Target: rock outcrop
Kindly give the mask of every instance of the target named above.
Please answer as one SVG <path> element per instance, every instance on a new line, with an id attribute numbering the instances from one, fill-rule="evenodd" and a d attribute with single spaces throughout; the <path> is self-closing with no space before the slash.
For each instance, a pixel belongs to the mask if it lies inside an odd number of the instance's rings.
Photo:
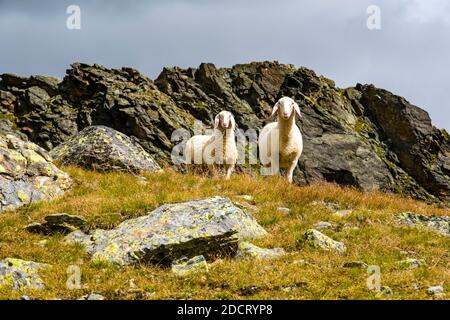
<path id="1" fill-rule="evenodd" d="M 174 129 L 186 129 L 193 132 L 195 120 L 200 120 L 208 126 L 216 113 L 224 109 L 233 112 L 240 130 L 261 129 L 269 119 L 271 109 L 277 99 L 284 95 L 292 97 L 300 104 L 303 115 L 298 124 L 304 135 L 304 152 L 296 172 L 295 181 L 302 184 L 323 180 L 367 190 L 377 190 L 394 192 L 424 200 L 450 202 L 450 138 L 448 132 L 433 127 L 429 115 L 403 98 L 371 85 L 359 85 L 344 89 L 337 88 L 332 80 L 316 75 L 312 70 L 271 62 L 258 62 L 217 69 L 213 64 L 203 64 L 196 68 L 165 68 L 154 82 L 131 68 L 108 69 L 98 65 L 73 64 L 62 81 L 49 77 L 36 77 L 25 78 L 9 74 L 0 75 L 0 108 L 3 120 L 3 131 L 17 131 L 27 135 L 30 140 L 49 150 L 55 147 L 88 126 L 103 125 L 116 129 L 140 143 L 160 165 L 172 162 L 169 154 L 178 141 L 170 141 Z"/>
<path id="2" fill-rule="evenodd" d="M 75 165 L 83 167 L 87 169 L 93 169 L 99 171 L 121 171 L 128 172 L 155 171 L 161 169 L 155 161 L 140 145 L 124 134 L 105 126 L 92 126 L 86 128 L 63 143 L 50 151 L 51 157 L 63 165 Z"/>
<path id="3" fill-rule="evenodd" d="M 41 200 L 49 200 L 64 193 L 71 185 L 71 178 L 52 164 L 50 156 L 45 150 L 33 143 L 25 141 L 14 135 L 9 134 L 5 136 L 0 135 L 0 212 L 3 211 L 17 208 Z"/>
<path id="4" fill-rule="evenodd" d="M 197 200 L 180 203 L 163 205 L 146 215 L 141 217 L 125 221 L 113 230 L 95 230 L 91 235 L 86 235 L 80 232 L 69 234 L 65 239 L 70 243 L 82 243 L 94 261 L 104 261 L 119 265 L 132 265 L 149 263 L 164 264 L 169 264 L 178 259 L 203 255 L 207 259 L 213 259 L 220 256 L 236 254 L 238 247 L 238 240 L 244 238 L 257 238 L 265 235 L 266 231 L 260 226 L 252 216 L 235 206 L 229 199 L 221 197 L 214 197 L 205 199 Z"/>
<path id="5" fill-rule="evenodd" d="M 405 212 L 400 214 L 396 215 L 396 218 L 399 223 L 409 226 L 413 226 L 425 228 L 436 232 L 444 236 L 450 237 L 450 217 L 444 216 L 429 216 L 417 214 L 410 212 Z"/>

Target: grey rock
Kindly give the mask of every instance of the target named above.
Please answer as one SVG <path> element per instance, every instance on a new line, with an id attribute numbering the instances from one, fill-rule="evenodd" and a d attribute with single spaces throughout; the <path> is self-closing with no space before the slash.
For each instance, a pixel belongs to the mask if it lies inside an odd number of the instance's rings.
<path id="1" fill-rule="evenodd" d="M 439 285 L 440 286 L 432 286 L 427 289 L 427 294 L 431 296 L 442 296 L 444 293 L 444 289 L 443 287 Z"/>
<path id="2" fill-rule="evenodd" d="M 270 259 L 280 257 L 286 254 L 283 248 L 275 248 L 271 249 L 265 248 L 261 248 L 251 243 L 246 241 L 241 241 L 239 245 L 236 257 L 241 258 L 249 258 L 266 259 Z"/>
<path id="3" fill-rule="evenodd" d="M 412 258 L 407 258 L 407 259 L 399 261 L 399 265 L 405 268 L 412 269 L 418 268 L 425 265 L 425 261 L 423 260 L 416 259 Z"/>
<path id="4" fill-rule="evenodd" d="M 87 252 L 91 254 L 93 260 L 107 261 L 119 265 L 126 265 L 144 263 L 169 263 L 180 258 L 202 255 L 209 260 L 213 260 L 219 256 L 228 254 L 235 255 L 238 248 L 238 240 L 244 238 L 255 239 L 268 234 L 251 215 L 234 205 L 228 198 L 218 197 L 206 198 L 180 203 L 163 205 L 146 215 L 135 219 L 126 220 L 113 230 L 95 230 L 91 235 L 86 235 L 81 232 L 69 234 L 65 240 L 71 243 L 80 243 L 86 247 Z"/>
<path id="5" fill-rule="evenodd" d="M 51 154 L 53 158 L 64 165 L 76 165 L 88 169 L 92 169 L 100 171 L 124 171 L 129 172 L 152 171 L 157 171 L 161 169 L 151 156 L 138 144 L 127 136 L 113 129 L 103 126 L 90 126 L 52 150 Z"/>
<path id="6" fill-rule="evenodd" d="M 312 246 L 318 248 L 328 251 L 334 251 L 340 253 L 344 253 L 347 249 L 344 243 L 336 241 L 327 236 L 320 232 L 314 229 L 308 229 L 304 234 L 303 241 Z"/>
<path id="7" fill-rule="evenodd" d="M 354 210 L 347 209 L 345 210 L 339 210 L 334 212 L 335 215 L 340 217 L 344 217 L 351 214 L 353 211 Z"/>
<path id="8" fill-rule="evenodd" d="M 417 214 L 410 212 L 407 212 L 396 215 L 397 221 L 402 224 L 410 226 L 416 226 L 423 227 L 435 231 L 444 236 L 450 237 L 450 217 L 444 216 L 428 216 Z"/>
<path id="9" fill-rule="evenodd" d="M 209 270 L 207 262 L 204 256 L 200 255 L 189 259 L 185 257 L 177 260 L 172 263 L 172 271 L 176 276 L 184 277 L 189 275 L 208 272 Z"/>
<path id="10" fill-rule="evenodd" d="M 5 286 L 10 287 L 14 290 L 31 289 L 44 289 L 44 282 L 40 277 L 38 271 L 47 265 L 34 262 L 21 260 L 19 259 L 7 258 L 0 261 L 0 286 Z"/>
<path id="11" fill-rule="evenodd" d="M 96 293 L 92 293 L 90 294 L 88 294 L 83 296 L 78 300 L 106 300 L 104 296 Z"/>
<path id="12" fill-rule="evenodd" d="M 329 229 L 333 227 L 333 224 L 329 222 L 328 222 L 321 221 L 317 223 L 313 226 L 318 230 L 320 230 Z"/>
<path id="13" fill-rule="evenodd" d="M 52 164 L 51 159 L 46 151 L 33 143 L 21 140 L 18 136 L 10 135 L 0 136 L 0 211 L 15 209 L 28 204 L 44 200 L 49 200 L 62 195 L 71 187 L 72 181 L 68 175 Z"/>

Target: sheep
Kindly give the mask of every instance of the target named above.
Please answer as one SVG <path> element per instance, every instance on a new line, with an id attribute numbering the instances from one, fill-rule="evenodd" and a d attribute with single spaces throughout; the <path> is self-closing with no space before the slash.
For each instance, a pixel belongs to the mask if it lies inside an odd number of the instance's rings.
<path id="1" fill-rule="evenodd" d="M 274 106 L 271 116 L 274 117 L 278 112 L 278 121 L 267 124 L 260 133 L 258 144 L 260 153 L 260 162 L 265 167 L 272 165 L 272 174 L 278 172 L 278 168 L 287 168 L 287 180 L 292 184 L 294 170 L 303 151 L 303 142 L 300 130 L 295 123 L 295 113 L 301 117 L 299 105 L 294 100 L 288 97 L 282 97 Z M 277 157 L 276 150 L 278 150 L 278 160 L 275 158 Z"/>
<path id="2" fill-rule="evenodd" d="M 238 153 L 235 138 L 235 133 L 236 125 L 235 120 L 231 112 L 226 111 L 222 111 L 215 117 L 214 126 L 214 131 L 212 135 L 195 135 L 187 141 L 185 149 L 185 163 L 188 165 L 197 164 L 207 164 L 210 170 L 213 171 L 214 164 L 219 165 L 225 164 L 226 170 L 225 179 L 229 180 L 236 166 Z"/>

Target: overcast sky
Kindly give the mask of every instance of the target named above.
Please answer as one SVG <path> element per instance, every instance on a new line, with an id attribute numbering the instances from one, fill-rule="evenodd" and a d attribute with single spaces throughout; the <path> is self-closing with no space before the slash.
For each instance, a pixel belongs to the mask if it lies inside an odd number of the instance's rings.
<path id="1" fill-rule="evenodd" d="M 341 87 L 353 86 L 357 83 L 371 83 L 405 97 L 411 102 L 429 111 L 435 125 L 450 130 L 450 1 L 446 0 L 256 0 L 141 0 L 124 1 L 102 0 L 48 0 L 35 1 L 0 0 L 0 73 L 11 72 L 22 75 L 45 74 L 61 77 L 72 62 L 100 63 L 108 67 L 131 66 L 154 79 L 165 66 L 197 67 L 201 62 L 213 62 L 219 67 L 254 61 L 271 60 L 312 68 L 318 73 L 333 79 Z M 81 30 L 70 30 L 66 27 L 67 7 L 73 3 L 81 8 Z M 368 6 L 373 4 L 381 8 L 381 30 L 368 30 L 366 23 Z"/>

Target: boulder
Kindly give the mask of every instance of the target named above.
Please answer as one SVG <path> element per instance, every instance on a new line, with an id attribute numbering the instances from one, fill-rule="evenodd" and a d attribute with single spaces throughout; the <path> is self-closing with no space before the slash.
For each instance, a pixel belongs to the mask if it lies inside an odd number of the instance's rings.
<path id="1" fill-rule="evenodd" d="M 125 221 L 112 230 L 97 230 L 89 235 L 78 232 L 67 235 L 66 241 L 85 245 L 87 252 L 92 255 L 92 260 L 105 261 L 119 265 L 132 265 L 146 263 L 168 264 L 175 260 L 185 257 L 189 258 L 202 255 L 211 260 L 217 257 L 236 254 L 239 239 L 246 238 L 252 239 L 264 236 L 266 232 L 251 215 L 236 206 L 227 198 L 217 197 L 190 201 L 182 203 L 166 204 L 141 217 Z"/>
<path id="2" fill-rule="evenodd" d="M 336 241 L 327 236 L 320 232 L 314 229 L 309 229 L 304 233 L 304 237 L 303 241 L 308 244 L 314 247 L 322 249 L 328 251 L 334 251 L 338 253 L 344 253 L 347 249 L 344 243 Z"/>
<path id="3" fill-rule="evenodd" d="M 34 262 L 21 260 L 19 259 L 8 258 L 0 261 L 0 287 L 5 286 L 10 287 L 14 290 L 31 289 L 40 289 L 44 288 L 44 282 L 40 277 L 38 273 L 39 270 L 46 266 L 46 265 Z"/>
<path id="4" fill-rule="evenodd" d="M 50 154 L 57 161 L 65 165 L 76 165 L 87 169 L 91 169 L 101 171 L 122 171 L 129 172 L 152 171 L 160 170 L 159 166 L 149 154 L 137 143 L 127 136 L 113 129 L 103 126 L 92 126 L 86 128 L 60 145 L 53 149 Z"/>
<path id="5" fill-rule="evenodd" d="M 31 142 L 25 141 L 14 135 L 9 134 L 5 136 L 0 136 L 0 212 L 6 210 L 15 209 L 28 204 L 42 200 L 49 200 L 61 195 L 71 187 L 72 182 L 69 176 L 52 164 L 51 158 L 45 150 Z"/>

